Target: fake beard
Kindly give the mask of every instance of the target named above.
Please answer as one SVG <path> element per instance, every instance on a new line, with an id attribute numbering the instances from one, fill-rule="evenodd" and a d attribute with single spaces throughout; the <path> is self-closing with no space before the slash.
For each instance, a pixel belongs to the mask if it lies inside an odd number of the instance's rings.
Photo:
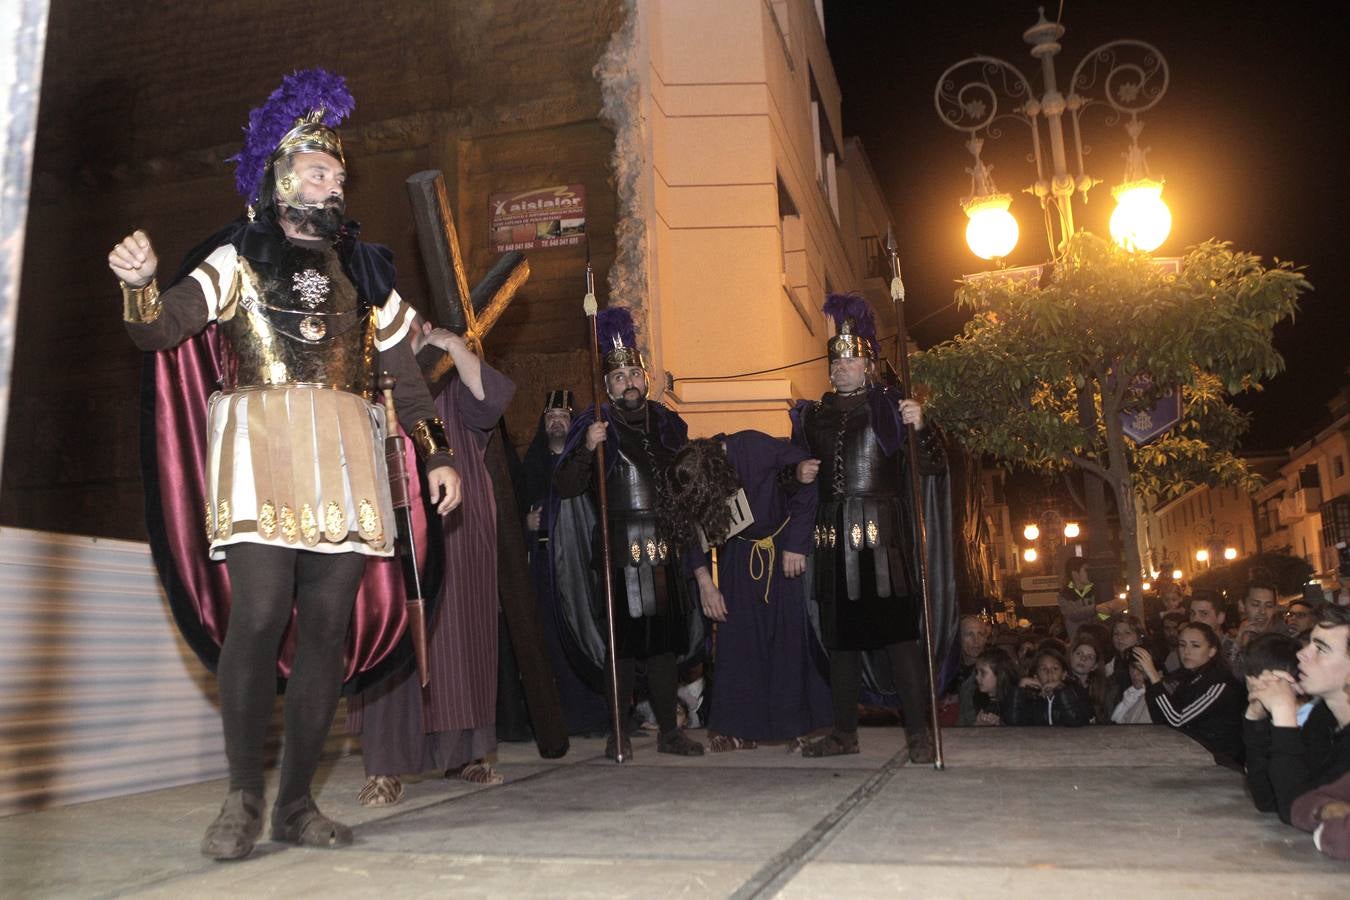
<path id="1" fill-rule="evenodd" d="M 342 228 L 345 215 L 345 201 L 341 198 L 329 198 L 321 207 L 301 209 L 285 206 L 280 207 L 281 217 L 293 226 L 301 234 L 330 241 L 335 240 Z"/>

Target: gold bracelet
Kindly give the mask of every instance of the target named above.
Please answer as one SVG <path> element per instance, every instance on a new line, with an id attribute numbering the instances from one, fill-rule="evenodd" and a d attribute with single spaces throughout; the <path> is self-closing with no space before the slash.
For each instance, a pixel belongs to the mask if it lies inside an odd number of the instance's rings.
<path id="1" fill-rule="evenodd" d="M 421 459 L 425 460 L 433 454 L 442 453 L 446 454 L 453 458 L 454 454 L 449 444 L 442 420 L 437 417 L 418 420 L 413 427 L 412 439 Z"/>
<path id="2" fill-rule="evenodd" d="M 162 306 L 157 280 L 152 278 L 145 286 L 134 288 L 119 280 L 124 302 L 123 316 L 125 322 L 136 324 L 150 324 L 157 320 L 161 312 Z"/>

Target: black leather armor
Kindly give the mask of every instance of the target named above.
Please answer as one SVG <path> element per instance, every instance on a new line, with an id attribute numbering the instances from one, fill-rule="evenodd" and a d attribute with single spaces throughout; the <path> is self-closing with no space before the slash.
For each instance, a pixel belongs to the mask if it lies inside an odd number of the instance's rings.
<path id="1" fill-rule="evenodd" d="M 623 572 L 629 613 L 634 618 L 659 614 L 665 592 L 656 587 L 666 576 L 659 570 L 674 559 L 674 547 L 659 525 L 658 512 L 662 502 L 660 476 L 671 460 L 671 456 L 655 433 L 655 424 L 648 419 L 634 426 L 616 414 L 613 422 L 619 438 L 617 447 L 608 448 L 617 455 L 606 483 L 610 520 L 612 563 Z"/>

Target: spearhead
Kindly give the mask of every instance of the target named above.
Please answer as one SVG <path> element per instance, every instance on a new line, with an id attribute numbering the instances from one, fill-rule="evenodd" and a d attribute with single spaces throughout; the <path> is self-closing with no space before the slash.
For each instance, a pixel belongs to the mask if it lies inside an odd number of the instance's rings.
<path id="1" fill-rule="evenodd" d="M 586 291 L 583 301 L 584 314 L 590 318 L 598 314 L 598 303 L 595 296 L 594 283 L 594 274 L 590 259 L 589 239 L 586 243 L 586 264 L 585 277 Z"/>
<path id="2" fill-rule="evenodd" d="M 905 290 L 901 277 L 896 244 L 893 229 L 888 223 L 888 230 L 886 247 L 890 262 L 892 275 L 890 290 L 893 301 L 903 302 L 905 298 Z"/>

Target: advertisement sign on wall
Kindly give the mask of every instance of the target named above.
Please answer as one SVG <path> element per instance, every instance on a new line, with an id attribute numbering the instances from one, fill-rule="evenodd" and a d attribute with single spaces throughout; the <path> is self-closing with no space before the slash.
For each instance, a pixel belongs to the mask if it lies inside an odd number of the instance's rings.
<path id="1" fill-rule="evenodd" d="M 495 193 L 489 197 L 489 217 L 490 239 L 495 252 L 523 251 L 532 249 L 569 246 L 581 243 L 585 237 L 585 188 L 583 184 L 568 184 L 518 191 Z"/>

